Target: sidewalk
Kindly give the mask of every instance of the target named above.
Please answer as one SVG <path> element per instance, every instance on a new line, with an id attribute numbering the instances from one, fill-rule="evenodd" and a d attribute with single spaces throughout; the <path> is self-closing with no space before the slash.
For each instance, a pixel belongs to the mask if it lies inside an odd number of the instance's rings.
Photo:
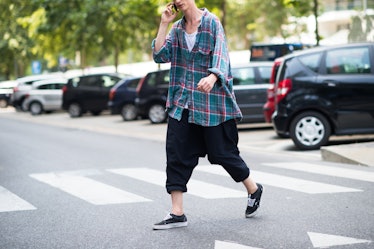
<path id="1" fill-rule="evenodd" d="M 374 142 L 366 142 L 362 143 L 359 143 L 343 145 L 330 146 L 326 146 L 321 148 L 321 155 L 323 160 L 327 161 L 343 163 L 360 165 L 365 166 L 374 166 Z"/>

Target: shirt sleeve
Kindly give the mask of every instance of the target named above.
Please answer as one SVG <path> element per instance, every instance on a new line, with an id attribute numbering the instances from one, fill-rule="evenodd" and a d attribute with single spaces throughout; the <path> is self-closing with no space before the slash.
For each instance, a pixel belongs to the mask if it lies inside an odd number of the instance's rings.
<path id="1" fill-rule="evenodd" d="M 156 63 L 167 63 L 171 61 L 172 49 L 172 43 L 173 37 L 175 33 L 175 29 L 174 26 L 173 27 L 168 34 L 164 43 L 160 50 L 157 52 L 156 53 L 154 49 L 156 40 L 154 39 L 152 42 L 152 44 L 153 58 Z"/>
<path id="2" fill-rule="evenodd" d="M 221 23 L 217 19 L 216 22 L 213 22 L 214 27 L 213 28 L 214 42 L 215 40 L 212 62 L 212 67 L 207 70 L 216 75 L 220 84 L 227 84 L 229 78 L 230 66 L 230 62 L 226 39 L 223 27 Z"/>

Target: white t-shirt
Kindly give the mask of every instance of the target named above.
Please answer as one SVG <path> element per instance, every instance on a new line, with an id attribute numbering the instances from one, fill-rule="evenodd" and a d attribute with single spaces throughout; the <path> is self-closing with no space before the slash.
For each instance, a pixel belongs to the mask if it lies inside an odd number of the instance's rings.
<path id="1" fill-rule="evenodd" d="M 191 34 L 186 33 L 188 32 L 184 32 L 185 39 L 188 47 L 189 51 L 193 51 L 192 50 L 196 41 L 196 37 L 197 31 Z"/>

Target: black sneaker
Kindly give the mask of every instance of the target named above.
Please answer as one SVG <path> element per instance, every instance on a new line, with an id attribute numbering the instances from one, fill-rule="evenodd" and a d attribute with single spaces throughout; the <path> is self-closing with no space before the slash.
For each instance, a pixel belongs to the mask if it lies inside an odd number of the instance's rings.
<path id="1" fill-rule="evenodd" d="M 187 224 L 187 219 L 185 215 L 178 216 L 170 213 L 160 222 L 153 225 L 153 229 L 156 230 L 160 230 L 174 228 L 182 227 L 186 227 L 188 223 Z"/>
<path id="2" fill-rule="evenodd" d="M 258 188 L 256 192 L 248 196 L 248 202 L 245 214 L 246 218 L 248 218 L 252 217 L 256 215 L 259 207 L 260 206 L 260 202 L 263 190 L 263 186 L 262 185 L 257 183 Z"/>

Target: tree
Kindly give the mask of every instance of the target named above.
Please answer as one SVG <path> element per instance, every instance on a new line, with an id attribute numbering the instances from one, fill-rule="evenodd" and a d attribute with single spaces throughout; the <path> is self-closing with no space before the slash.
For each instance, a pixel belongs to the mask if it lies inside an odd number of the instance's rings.
<path id="1" fill-rule="evenodd" d="M 35 9 L 34 5 L 21 0 L 2 0 L 0 3 L 0 17 L 1 21 L 0 30 L 0 53 L 3 57 L 0 61 L 0 74 L 4 75 L 5 79 L 9 79 L 13 74 L 15 77 L 24 76 L 27 66 L 34 57 L 33 55 L 32 48 L 34 44 L 28 35 L 28 31 L 22 22 L 21 17 L 31 14 Z"/>

